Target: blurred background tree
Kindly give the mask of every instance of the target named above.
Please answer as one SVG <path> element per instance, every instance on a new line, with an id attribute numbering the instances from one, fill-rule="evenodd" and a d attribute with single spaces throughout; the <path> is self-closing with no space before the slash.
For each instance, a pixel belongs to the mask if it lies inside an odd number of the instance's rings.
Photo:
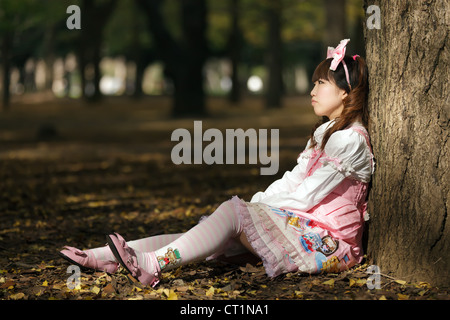
<path id="1" fill-rule="evenodd" d="M 167 95 L 173 98 L 172 116 L 205 115 L 209 110 L 205 99 L 210 96 L 222 96 L 237 106 L 243 97 L 250 95 L 263 98 L 267 107 L 282 107 L 284 96 L 308 94 L 310 87 L 310 77 L 316 64 L 325 57 L 325 50 L 328 45 L 335 46 L 341 38 L 352 38 L 349 51 L 363 53 L 364 48 L 362 22 L 364 15 L 362 0 L 317 1 L 309 0 L 183 0 L 63 0 L 59 1 L 15 0 L 2 0 L 0 4 L 1 68 L 2 105 L 5 111 L 10 104 L 11 97 L 41 92 L 60 98 L 78 98 L 96 102 L 104 95 L 141 97 L 155 95 Z M 70 15 L 65 11 L 69 5 L 78 5 L 81 11 L 81 30 L 69 30 L 65 24 Z"/>

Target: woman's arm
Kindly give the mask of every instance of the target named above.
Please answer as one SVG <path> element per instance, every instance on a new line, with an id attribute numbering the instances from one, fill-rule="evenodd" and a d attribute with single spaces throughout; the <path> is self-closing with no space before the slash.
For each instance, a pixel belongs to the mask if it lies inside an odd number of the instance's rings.
<path id="1" fill-rule="evenodd" d="M 305 149 L 299 156 L 297 160 L 297 165 L 290 171 L 285 172 L 282 178 L 278 179 L 268 186 L 264 192 L 261 191 L 256 193 L 252 198 L 250 202 L 259 202 L 263 199 L 274 194 L 278 194 L 282 192 L 291 192 L 295 190 L 302 182 L 306 174 L 306 168 L 308 163 L 309 157 L 303 156 L 310 151 L 309 148 L 310 142 L 309 140 Z"/>
<path id="2" fill-rule="evenodd" d="M 281 208 L 302 210 L 307 211 L 319 203 L 341 183 L 345 178 L 350 177 L 362 181 L 368 181 L 372 172 L 371 167 L 371 156 L 368 152 L 366 143 L 364 137 L 350 129 L 337 131 L 332 135 L 324 149 L 325 156 L 321 158 L 322 166 L 318 169 L 310 176 L 306 178 L 293 191 L 284 190 L 278 193 L 273 193 L 266 197 L 259 200 L 259 202 Z"/>

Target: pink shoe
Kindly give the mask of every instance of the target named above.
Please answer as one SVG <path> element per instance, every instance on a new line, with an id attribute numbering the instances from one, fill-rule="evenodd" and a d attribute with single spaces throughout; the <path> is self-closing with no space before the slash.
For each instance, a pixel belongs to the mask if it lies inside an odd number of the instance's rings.
<path id="1" fill-rule="evenodd" d="M 99 271 L 103 271 L 111 274 L 117 272 L 119 265 L 116 261 L 106 261 L 98 260 L 92 257 L 90 257 L 84 252 L 78 249 L 73 247 L 65 246 L 63 250 L 59 252 L 59 255 L 71 263 L 79 266 L 83 268 L 92 269 Z"/>
<path id="2" fill-rule="evenodd" d="M 111 250 L 116 258 L 120 263 L 132 276 L 145 285 L 150 284 L 153 288 L 160 282 L 159 278 L 161 273 L 160 268 L 155 255 L 151 252 L 152 256 L 154 273 L 150 273 L 139 267 L 137 259 L 135 252 L 132 248 L 128 246 L 124 238 L 119 235 L 120 234 L 115 233 L 114 235 L 107 235 L 107 241 Z"/>

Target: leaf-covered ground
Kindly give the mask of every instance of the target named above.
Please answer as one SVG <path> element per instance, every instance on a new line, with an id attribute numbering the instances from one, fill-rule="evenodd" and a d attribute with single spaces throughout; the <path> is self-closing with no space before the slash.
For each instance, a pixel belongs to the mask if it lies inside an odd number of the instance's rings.
<path id="1" fill-rule="evenodd" d="M 167 98 L 151 98 L 138 102 L 117 97 L 98 105 L 81 105 L 79 101 L 49 100 L 31 104 L 24 100 L 12 106 L 12 110 L 0 116 L 0 299 L 5 300 L 205 300 L 277 300 L 307 299 L 378 300 L 440 300 L 450 298 L 448 292 L 425 283 L 410 283 L 392 276 L 390 271 L 382 270 L 380 289 L 368 290 L 368 262 L 342 273 L 313 275 L 289 274 L 269 280 L 260 262 L 240 260 L 240 265 L 216 261 L 188 265 L 164 274 L 161 282 L 155 289 L 143 286 L 123 272 L 111 275 L 100 272 L 82 272 L 79 285 L 72 289 L 67 286 L 72 274 L 68 269 L 69 265 L 56 254 L 65 244 L 83 249 L 105 245 L 105 235 L 115 231 L 130 240 L 158 234 L 184 232 L 197 223 L 201 216 L 209 214 L 222 202 L 235 194 L 246 200 L 294 166 L 296 157 L 304 146 L 311 127 L 316 121 L 305 99 L 289 98 L 282 110 L 265 111 L 260 100 L 250 99 L 238 107 L 228 105 L 224 99 L 209 100 L 211 116 L 203 119 L 172 119 L 168 118 L 170 102 Z M 174 165 L 169 155 L 176 142 L 171 142 L 171 132 L 179 127 L 193 131 L 193 120 L 202 120 L 204 128 L 276 128 L 280 130 L 280 168 L 276 176 L 261 176 L 258 171 L 262 165 Z"/>

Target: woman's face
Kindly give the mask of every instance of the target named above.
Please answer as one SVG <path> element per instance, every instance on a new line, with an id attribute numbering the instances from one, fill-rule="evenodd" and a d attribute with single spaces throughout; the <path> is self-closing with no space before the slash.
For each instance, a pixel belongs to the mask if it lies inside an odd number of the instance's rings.
<path id="1" fill-rule="evenodd" d="M 325 116 L 332 120 L 339 117 L 344 107 L 343 101 L 347 95 L 346 91 L 339 88 L 334 83 L 324 79 L 319 79 L 314 83 L 314 87 L 311 93 L 311 101 L 314 111 L 317 116 Z"/>

